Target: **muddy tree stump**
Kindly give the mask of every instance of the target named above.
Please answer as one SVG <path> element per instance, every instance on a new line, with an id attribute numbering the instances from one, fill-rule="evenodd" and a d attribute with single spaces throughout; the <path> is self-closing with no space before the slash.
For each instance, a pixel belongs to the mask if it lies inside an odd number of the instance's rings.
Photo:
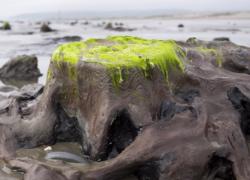
<path id="1" fill-rule="evenodd" d="M 7 111 L 1 111 L 0 118 L 0 156 L 4 163 L 11 168 L 17 167 L 25 172 L 24 179 L 56 179 L 60 180 L 73 179 L 119 180 L 127 176 L 139 180 L 149 179 L 154 180 L 250 180 L 249 151 L 248 145 L 250 130 L 250 49 L 224 41 L 203 42 L 192 38 L 185 42 L 150 40 L 127 36 L 115 36 L 104 39 L 92 39 L 82 42 L 76 42 L 62 45 L 55 50 L 52 57 L 47 77 L 47 81 L 43 93 L 37 97 L 30 98 L 11 97 Z M 59 142 L 77 142 L 82 146 L 83 156 L 91 159 L 91 164 L 77 164 L 46 161 L 37 160 L 31 157 L 25 158 L 14 155 L 18 150 L 24 148 L 31 149 L 43 145 L 51 145 Z"/>

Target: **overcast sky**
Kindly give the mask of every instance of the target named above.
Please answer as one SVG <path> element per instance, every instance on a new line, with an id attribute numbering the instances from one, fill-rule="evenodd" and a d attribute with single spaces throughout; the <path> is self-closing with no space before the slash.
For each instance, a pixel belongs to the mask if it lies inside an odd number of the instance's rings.
<path id="1" fill-rule="evenodd" d="M 55 11 L 56 12 L 60 11 L 87 10 L 124 10 L 128 9 L 132 10 L 137 9 L 174 9 L 197 10 L 224 10 L 250 10 L 250 0 L 0 0 L 0 18 L 2 18 L 27 13 Z"/>

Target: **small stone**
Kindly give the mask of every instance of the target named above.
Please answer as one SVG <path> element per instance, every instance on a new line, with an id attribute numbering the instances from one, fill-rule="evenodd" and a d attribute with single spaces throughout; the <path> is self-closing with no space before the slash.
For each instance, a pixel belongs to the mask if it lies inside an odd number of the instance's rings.
<path id="1" fill-rule="evenodd" d="M 50 146 L 46 146 L 48 147 L 44 148 L 44 151 L 52 151 L 52 147 Z"/>
<path id="2" fill-rule="evenodd" d="M 216 148 L 220 148 L 222 146 L 217 143 L 219 142 L 214 141 L 210 143 L 212 144 L 211 145 Z"/>
<path id="3" fill-rule="evenodd" d="M 31 56 L 25 55 L 21 55 L 23 56 L 18 56 L 12 59 L 8 62 L 2 67 L 0 69 L 0 78 L 5 79 L 11 79 L 24 80 L 28 80 L 32 79 L 32 80 L 41 76 L 41 74 L 38 68 L 38 60 L 36 56 L 32 55 Z"/>
<path id="4" fill-rule="evenodd" d="M 184 28 L 184 24 L 180 24 L 179 23 L 178 28 Z"/>
<path id="5" fill-rule="evenodd" d="M 213 39 L 215 40 L 213 41 L 219 41 L 230 42 L 230 39 L 227 37 L 218 37 Z"/>
<path id="6" fill-rule="evenodd" d="M 110 30 L 111 30 L 113 29 L 113 25 L 110 21 L 107 25 L 106 23 L 105 29 Z"/>
<path id="7" fill-rule="evenodd" d="M 43 23 L 40 29 L 40 31 L 45 33 L 48 32 L 52 32 L 55 31 L 51 28 L 50 27 L 47 23 Z"/>
<path id="8" fill-rule="evenodd" d="M 2 171 L 6 173 L 7 174 L 11 174 L 11 169 L 4 165 L 4 168 L 3 166 Z"/>

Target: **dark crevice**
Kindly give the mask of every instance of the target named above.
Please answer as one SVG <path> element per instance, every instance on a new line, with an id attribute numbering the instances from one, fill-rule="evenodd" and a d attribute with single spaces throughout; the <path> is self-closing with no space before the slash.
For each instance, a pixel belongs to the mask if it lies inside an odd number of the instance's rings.
<path id="1" fill-rule="evenodd" d="M 227 158 L 218 156 L 214 154 L 208 163 L 202 180 L 236 180 L 235 173 L 234 175 L 233 168 L 233 163 L 229 160 Z"/>
<path id="2" fill-rule="evenodd" d="M 245 137 L 249 137 L 250 133 L 250 99 L 243 94 L 239 89 L 240 88 L 235 87 L 233 88 L 231 88 L 227 93 L 229 99 L 232 103 L 235 109 L 239 112 L 241 117 L 240 118 L 240 124 L 242 131 L 245 136 Z"/>
<path id="3" fill-rule="evenodd" d="M 57 120 L 54 124 L 53 131 L 51 136 L 48 140 L 44 140 L 35 144 L 32 144 L 32 140 L 33 138 L 29 136 L 25 136 L 15 135 L 17 142 L 18 149 L 19 148 L 32 148 L 37 147 L 37 146 L 46 144 L 47 145 L 52 145 L 58 142 L 76 142 L 82 145 L 82 136 L 81 129 L 78 122 L 77 118 L 73 117 L 69 117 L 65 111 L 63 109 L 59 103 L 55 103 L 55 112 L 57 116 Z"/>
<path id="4" fill-rule="evenodd" d="M 115 157 L 119 154 L 128 146 L 132 143 L 138 134 L 138 130 L 133 123 L 127 110 L 123 110 L 118 112 L 115 119 L 110 127 L 108 131 L 107 138 L 106 151 L 101 156 L 101 160 L 103 160 L 110 159 Z"/>
<path id="5" fill-rule="evenodd" d="M 56 122 L 54 127 L 54 131 L 53 136 L 54 134 L 54 139 L 55 143 L 58 142 L 76 142 L 80 143 L 82 142 L 81 129 L 78 122 L 77 118 L 73 117 L 69 117 L 60 104 L 57 104 L 56 106 L 57 122 Z"/>
<path id="6" fill-rule="evenodd" d="M 200 92 L 198 90 L 194 89 L 188 89 L 190 90 L 180 91 L 176 92 L 175 94 L 183 100 L 185 100 L 183 101 L 187 103 L 191 103 L 193 102 L 195 97 L 200 97 Z"/>
<path id="7" fill-rule="evenodd" d="M 227 70 L 232 72 L 239 73 L 250 74 L 249 61 L 250 53 L 248 49 L 242 48 L 241 47 L 233 50 L 225 57 L 225 62 L 224 60 L 223 65 L 222 67 Z"/>
<path id="8" fill-rule="evenodd" d="M 149 162 L 151 163 L 147 163 L 138 169 L 134 174 L 138 179 L 139 180 L 159 180 L 160 174 L 160 170 L 158 162 Z"/>
<path id="9" fill-rule="evenodd" d="M 161 103 L 160 110 L 158 114 L 158 120 L 162 120 L 166 121 L 171 120 L 174 116 L 176 114 L 181 113 L 188 110 L 192 112 L 194 115 L 195 116 L 196 116 L 196 112 L 193 107 L 189 106 L 179 105 L 174 102 L 166 100 Z"/>
<path id="10" fill-rule="evenodd" d="M 232 61 L 227 61 L 223 64 L 223 68 L 229 71 L 236 73 L 241 73 L 250 74 L 250 70 L 245 66 L 247 65 L 244 65 L 238 64 Z"/>
<path id="11" fill-rule="evenodd" d="M 176 103 L 169 101 L 166 100 L 162 102 L 160 108 L 160 110 L 158 114 L 158 119 L 160 120 L 164 119 L 165 120 L 169 120 L 173 118 L 176 112 Z"/>
<path id="12" fill-rule="evenodd" d="M 17 142 L 17 147 L 20 148 L 24 148 L 28 149 L 29 148 L 33 148 L 34 146 L 30 143 L 32 139 L 33 138 L 29 136 L 27 137 L 20 137 L 19 135 L 15 135 L 15 138 Z"/>

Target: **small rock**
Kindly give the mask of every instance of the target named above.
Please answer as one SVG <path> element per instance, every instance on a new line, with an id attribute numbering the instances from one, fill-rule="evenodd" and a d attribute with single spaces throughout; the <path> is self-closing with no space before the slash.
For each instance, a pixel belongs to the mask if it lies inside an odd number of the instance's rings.
<path id="1" fill-rule="evenodd" d="M 56 31 L 52 29 L 52 27 L 51 29 L 47 23 L 43 23 L 40 29 L 41 32 L 51 32 Z"/>
<path id="2" fill-rule="evenodd" d="M 79 36 L 66 36 L 62 37 L 59 37 L 51 39 L 56 43 L 65 42 L 73 42 L 80 41 L 83 39 Z"/>
<path id="3" fill-rule="evenodd" d="M 110 30 L 114 29 L 113 28 L 113 24 L 110 22 L 105 25 L 105 29 Z"/>
<path id="4" fill-rule="evenodd" d="M 178 28 L 184 28 L 184 24 L 180 24 L 179 23 Z"/>
<path id="5" fill-rule="evenodd" d="M 230 42 L 230 38 L 226 37 L 218 37 L 213 39 L 215 40 L 213 41 L 219 41 Z"/>
<path id="6" fill-rule="evenodd" d="M 52 151 L 52 147 L 51 146 L 47 146 L 49 147 L 44 148 L 44 151 Z"/>
<path id="7" fill-rule="evenodd" d="M 88 21 L 86 21 L 81 24 L 85 25 L 89 25 L 91 23 Z"/>
<path id="8" fill-rule="evenodd" d="M 77 21 L 73 21 L 69 23 L 71 24 L 69 25 L 73 26 L 77 24 L 79 22 Z"/>
<path id="9" fill-rule="evenodd" d="M 6 166 L 5 165 L 2 169 L 2 171 L 6 173 L 7 174 L 11 174 L 11 169 Z"/>
<path id="10" fill-rule="evenodd" d="M 129 28 L 123 27 L 123 23 L 121 26 L 119 22 L 119 26 L 112 26 L 114 25 L 110 22 L 106 24 L 105 29 L 108 30 L 117 31 L 121 32 L 128 31 L 132 31 L 137 30 L 133 28 Z"/>
<path id="11" fill-rule="evenodd" d="M 220 148 L 222 146 L 217 143 L 219 142 L 214 141 L 213 141 L 212 140 L 211 145 L 216 148 Z"/>
<path id="12" fill-rule="evenodd" d="M 118 26 L 123 26 L 124 24 L 123 23 L 115 22 L 115 25 Z"/>
<path id="13" fill-rule="evenodd" d="M 22 33 L 22 35 L 33 35 L 35 33 L 33 32 L 26 32 Z"/>
<path id="14" fill-rule="evenodd" d="M 0 78 L 5 79 L 11 79 L 28 80 L 32 79 L 37 78 L 42 75 L 39 70 L 38 67 L 37 57 L 33 55 L 29 56 L 27 55 L 23 55 L 21 56 L 17 56 L 17 57 L 12 59 L 8 62 L 1 68 L 0 69 Z"/>
<path id="15" fill-rule="evenodd" d="M 113 30 L 121 32 L 126 31 L 133 31 L 137 29 L 131 28 L 117 27 L 116 26 Z"/>

